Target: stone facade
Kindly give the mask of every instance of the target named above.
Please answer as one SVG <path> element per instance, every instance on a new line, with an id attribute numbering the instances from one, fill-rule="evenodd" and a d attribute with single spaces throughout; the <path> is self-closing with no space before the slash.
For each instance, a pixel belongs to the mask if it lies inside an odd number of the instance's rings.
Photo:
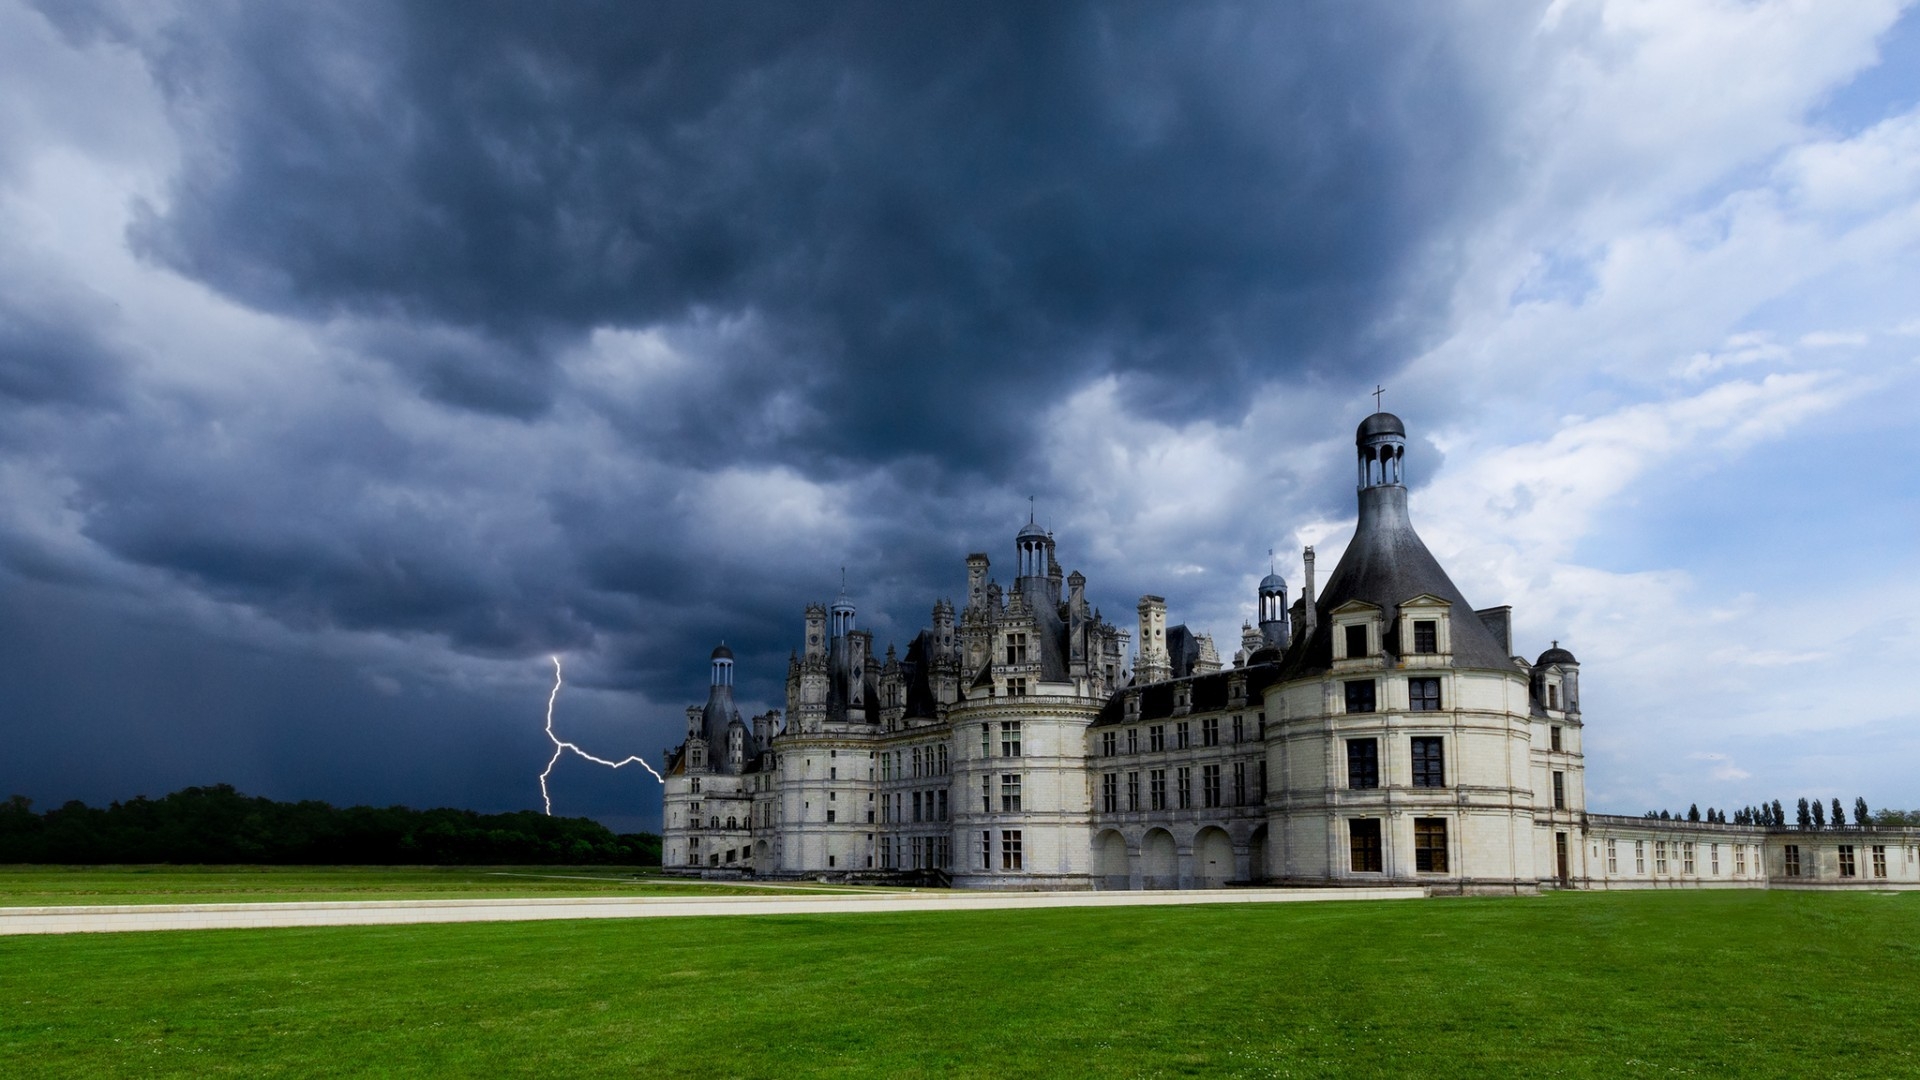
<path id="1" fill-rule="evenodd" d="M 1785 830 L 1587 814 L 1578 661 L 1556 643 L 1531 662 L 1513 653 L 1508 607 L 1473 609 L 1419 539 L 1407 512 L 1405 429 L 1396 416 L 1376 412 L 1356 432 L 1359 526 L 1341 561 L 1316 595 L 1314 551 L 1306 549 L 1303 593 L 1289 606 L 1285 581 L 1268 575 L 1231 666 L 1222 665 L 1210 636 L 1168 624 L 1164 598 L 1139 598 L 1134 663 L 1125 667 L 1130 637 L 1089 605 L 1082 574 L 1061 575 L 1053 536 L 1030 522 L 1016 535 L 1014 583 L 1003 590 L 985 553 L 967 556 L 963 607 L 941 599 L 902 655 L 891 644 L 878 659 L 847 598 L 805 610 L 802 646 L 789 661 L 786 708 L 743 721 L 732 703 L 732 652 L 714 649 L 709 701 L 688 709 L 687 739 L 668 753 L 664 831 L 667 869 L 715 875 L 855 878 L 911 875 L 966 887 L 1009 889 L 1199 888 L 1242 882 L 1333 885 L 1422 884 L 1443 892 L 1514 893 L 1559 886 L 1600 888 L 1920 883 L 1920 830 Z"/>

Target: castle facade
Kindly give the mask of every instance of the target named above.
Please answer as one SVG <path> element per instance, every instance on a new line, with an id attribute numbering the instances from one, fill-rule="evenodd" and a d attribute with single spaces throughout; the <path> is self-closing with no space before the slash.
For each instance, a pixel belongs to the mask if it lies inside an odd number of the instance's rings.
<path id="1" fill-rule="evenodd" d="M 1331 885 L 1419 883 L 1443 892 L 1530 892 L 1545 887 L 1920 883 L 1920 830 L 1793 830 L 1586 813 L 1579 662 L 1556 642 L 1531 661 L 1514 654 L 1509 607 L 1472 608 L 1419 538 L 1407 512 L 1405 425 L 1384 411 L 1365 418 L 1356 434 L 1358 525 L 1348 549 L 1317 592 L 1312 548 L 1298 598 L 1276 574 L 1262 581 L 1237 654 L 1224 666 L 1210 637 L 1168 622 L 1164 598 L 1141 596 L 1133 629 L 1116 627 L 1089 604 L 1082 573 L 1062 574 L 1052 535 L 1030 522 L 1016 535 L 1014 580 L 1003 589 L 984 553 L 967 556 L 964 607 L 941 599 L 902 655 L 890 644 L 881 658 L 847 598 L 805 609 L 803 643 L 788 663 L 785 709 L 743 720 L 732 701 L 734 657 L 724 645 L 712 651 L 709 700 L 687 710 L 687 739 L 667 753 L 663 852 L 667 870 L 723 876 L 902 878 L 994 889 L 1176 889 L 1251 883 Z"/>

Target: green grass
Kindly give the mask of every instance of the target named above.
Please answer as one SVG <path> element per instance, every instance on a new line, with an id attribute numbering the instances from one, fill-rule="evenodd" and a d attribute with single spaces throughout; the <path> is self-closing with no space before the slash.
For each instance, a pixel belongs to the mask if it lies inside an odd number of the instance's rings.
<path id="1" fill-rule="evenodd" d="M 1893 1076 L 1920 1072 L 1920 895 L 1707 891 L 1556 895 L 1524 899 L 681 919 L 0 938 L 0 1075 L 793 1076 L 1005 1076 L 1658 1075 Z"/>
<path id="2" fill-rule="evenodd" d="M 158 866 L 94 867 L 0 866 L 0 907 L 71 905 L 219 903 L 361 900 L 464 899 L 576 896 L 656 895 L 729 895 L 791 891 L 646 876 L 637 879 L 633 868 L 497 867 L 192 867 Z"/>

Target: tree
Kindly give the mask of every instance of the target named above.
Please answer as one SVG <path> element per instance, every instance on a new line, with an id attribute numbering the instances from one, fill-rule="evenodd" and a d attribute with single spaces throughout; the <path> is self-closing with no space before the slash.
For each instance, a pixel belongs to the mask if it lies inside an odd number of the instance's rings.
<path id="1" fill-rule="evenodd" d="M 1671 819 L 1671 814 L 1666 810 L 1664 809 L 1660 811 L 1659 819 L 1665 821 Z"/>
<path id="2" fill-rule="evenodd" d="M 1701 812 L 1696 803 L 1690 805 L 1687 820 L 1694 822 L 1698 822 L 1702 820 Z"/>
<path id="3" fill-rule="evenodd" d="M 1854 808 L 1854 821 L 1857 827 L 1866 828 L 1871 827 L 1872 819 L 1864 797 L 1856 797 Z"/>
<path id="4" fill-rule="evenodd" d="M 1826 821 L 1823 804 L 1817 799 L 1812 801 L 1811 806 L 1812 823 L 1815 828 L 1825 828 Z"/>
<path id="5" fill-rule="evenodd" d="M 1846 823 L 1845 812 L 1839 799 L 1835 796 L 1831 801 L 1831 818 L 1835 828 L 1844 827 Z"/>
<path id="6" fill-rule="evenodd" d="M 1784 826 L 1785 822 L 1782 805 L 1778 799 L 1772 801 L 1771 808 L 1771 819 L 1770 824 L 1776 826 Z"/>
<path id="7" fill-rule="evenodd" d="M 1802 797 L 1798 800 L 1797 809 L 1797 824 L 1801 829 L 1811 828 L 1813 824 L 1812 814 L 1817 811 L 1817 804 L 1810 810 L 1808 798 Z"/>

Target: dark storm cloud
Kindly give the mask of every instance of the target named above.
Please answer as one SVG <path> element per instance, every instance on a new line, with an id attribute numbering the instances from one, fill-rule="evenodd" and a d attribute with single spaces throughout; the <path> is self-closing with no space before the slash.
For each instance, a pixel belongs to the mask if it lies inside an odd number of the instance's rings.
<path id="1" fill-rule="evenodd" d="M 1339 377 L 1356 359 L 1403 354 L 1429 324 L 1416 296 L 1436 282 L 1426 241 L 1452 211 L 1476 146 L 1478 106 L 1438 32 L 1407 7 L 1232 5 L 603 5 L 247 5 L 192 17 L 140 41 L 190 135 L 170 200 L 135 229 L 143 250 L 252 304 L 314 316 L 355 315 L 443 324 L 471 337 L 460 348 L 420 341 L 390 350 L 430 394 L 462 406 L 524 415 L 544 401 L 554 347 L 594 325 L 679 325 L 711 311 L 757 315 L 768 339 L 760 348 L 708 358 L 751 377 L 771 353 L 820 408 L 787 449 L 872 460 L 909 452 L 957 453 L 991 462 L 1018 456 L 1033 403 L 1099 370 L 1130 373 L 1129 389 L 1171 415 L 1235 415 L 1247 380 L 1310 369 Z"/>

